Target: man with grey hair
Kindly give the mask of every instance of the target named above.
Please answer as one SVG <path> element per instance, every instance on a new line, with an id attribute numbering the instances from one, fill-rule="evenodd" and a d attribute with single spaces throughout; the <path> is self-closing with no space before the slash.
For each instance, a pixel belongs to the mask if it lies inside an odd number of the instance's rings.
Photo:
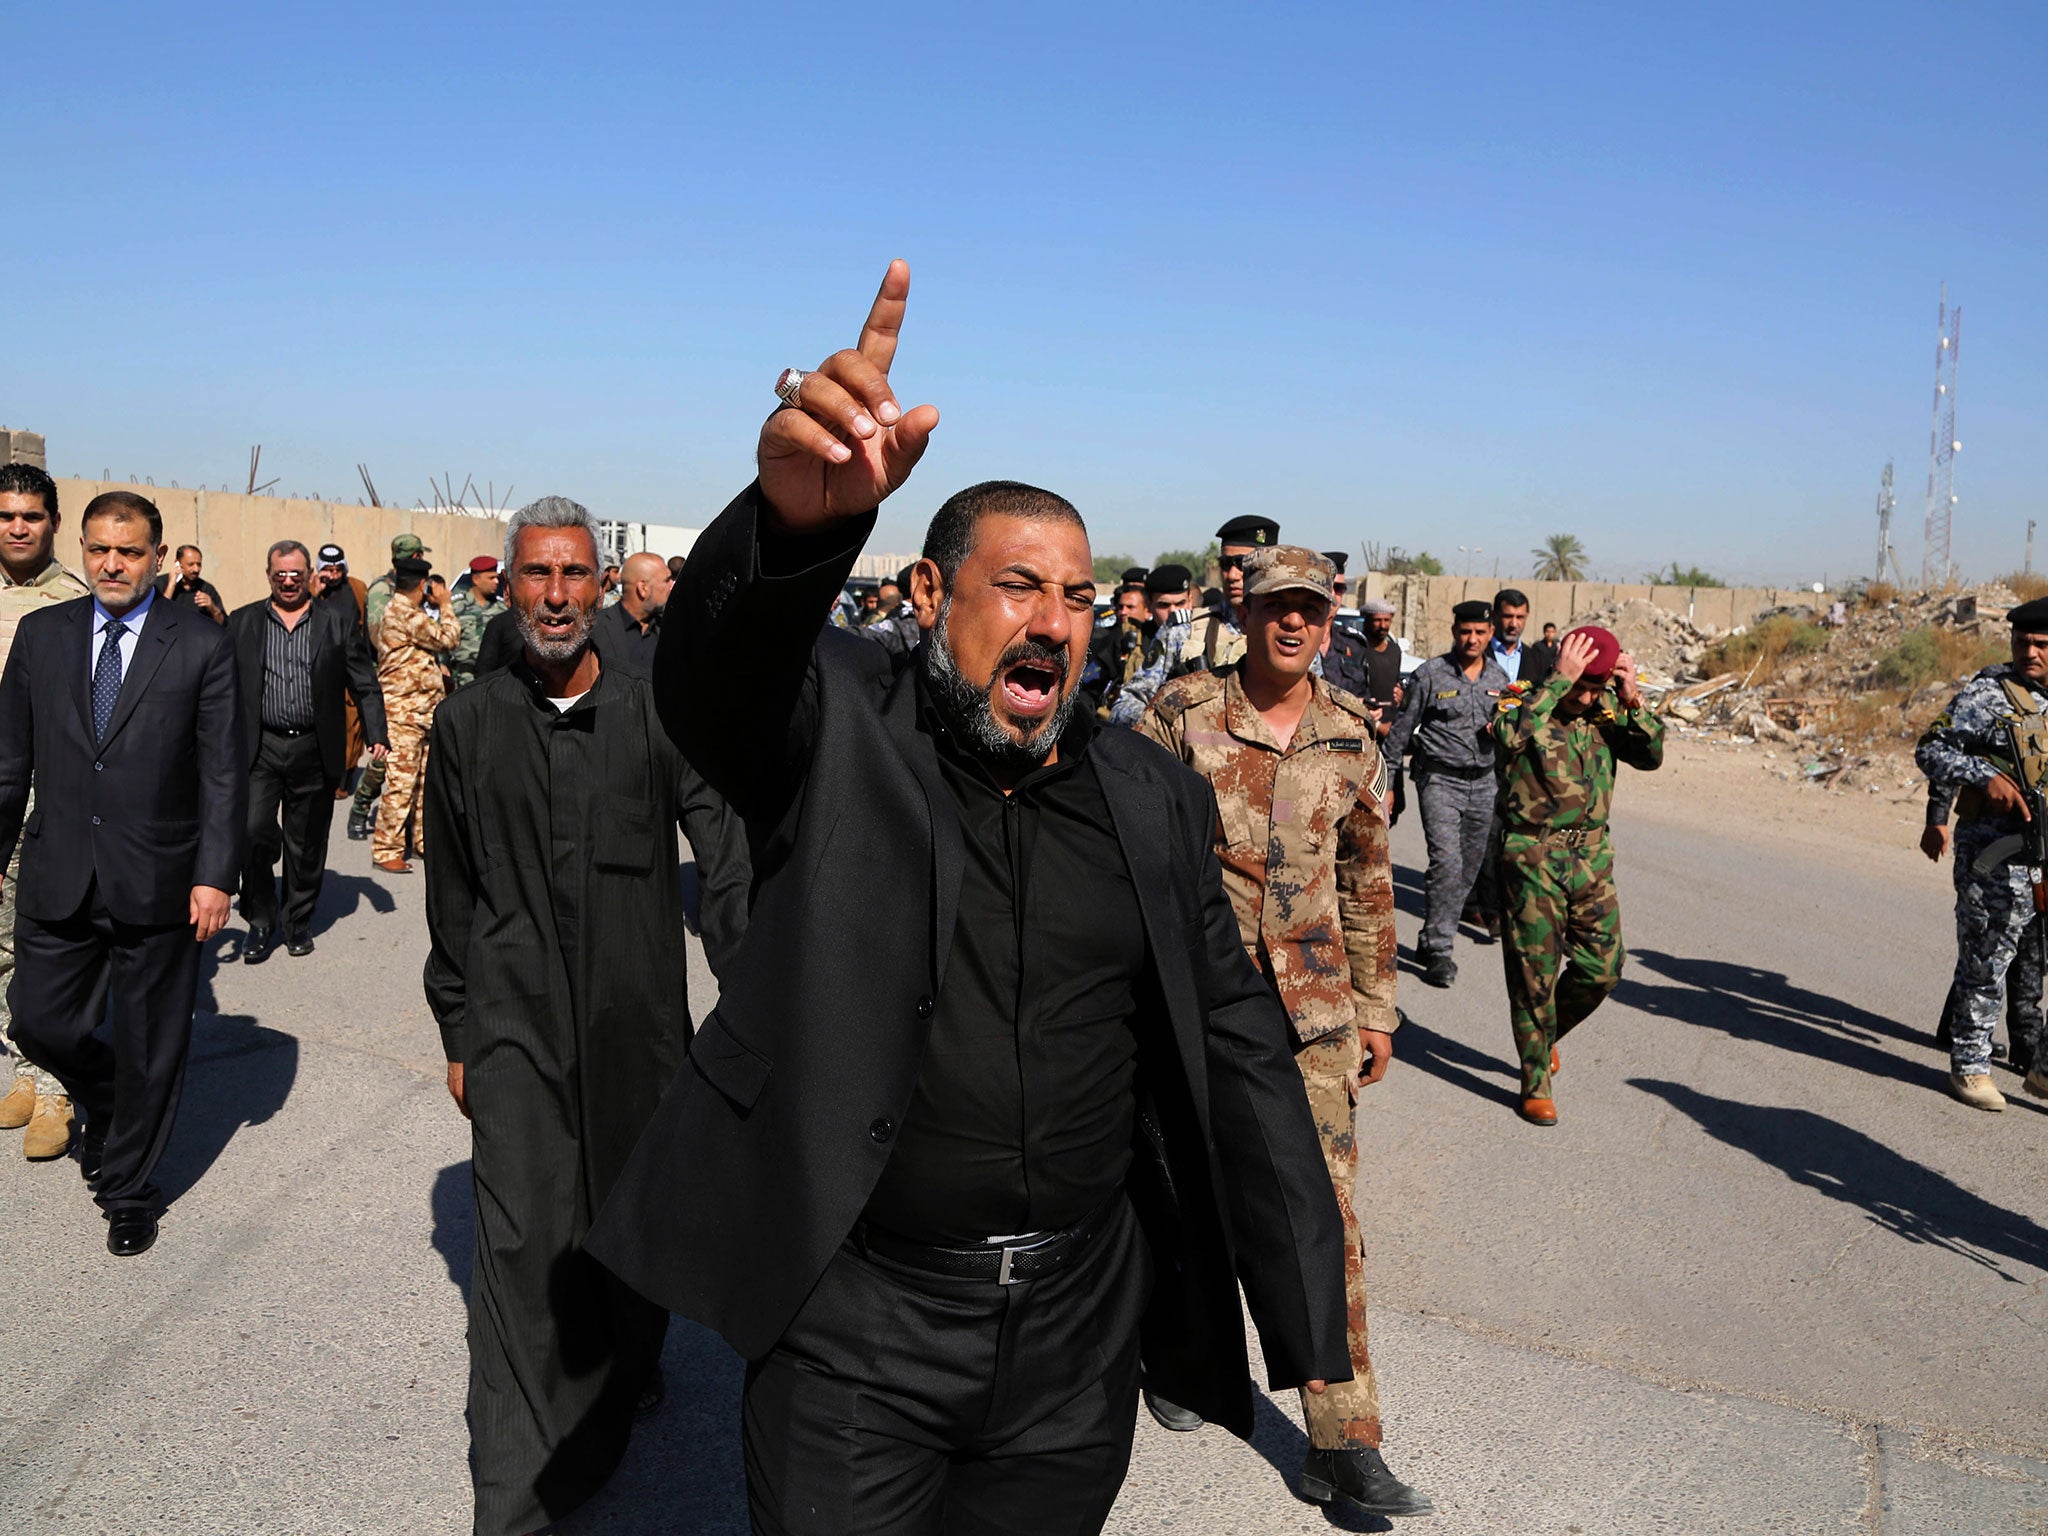
<path id="1" fill-rule="evenodd" d="M 312 951 L 311 924 L 324 876 L 333 797 L 348 768 L 346 698 L 353 701 L 374 760 L 387 752 L 384 703 L 368 642 L 351 606 L 312 601 L 312 558 L 303 544 L 286 538 L 270 546 L 266 562 L 270 596 L 234 611 L 227 626 L 235 648 L 249 767 L 248 845 L 238 909 L 250 925 L 241 955 L 246 964 L 263 963 L 278 940 L 280 907 L 275 870 L 283 853 L 282 935 L 290 954 L 300 957 Z"/>
<path id="2" fill-rule="evenodd" d="M 600 601 L 598 529 L 585 507 L 549 496 L 520 509 L 508 524 L 504 585 L 522 645 L 517 659 L 452 696 L 439 708 L 425 794 L 436 843 L 427 865 L 427 999 L 442 1032 L 450 1094 L 472 1125 L 477 1244 L 470 1301 L 468 1399 L 477 1536 L 518 1536 L 559 1519 L 606 1482 L 625 1449 L 635 1408 L 657 1402 L 666 1311 L 634 1294 L 581 1251 L 592 1216 L 683 1058 L 693 1025 L 677 957 L 686 940 L 676 827 L 683 825 L 699 864 L 706 957 L 722 970 L 745 922 L 746 868 L 741 827 L 684 760 L 660 726 L 649 684 L 590 643 Z"/>

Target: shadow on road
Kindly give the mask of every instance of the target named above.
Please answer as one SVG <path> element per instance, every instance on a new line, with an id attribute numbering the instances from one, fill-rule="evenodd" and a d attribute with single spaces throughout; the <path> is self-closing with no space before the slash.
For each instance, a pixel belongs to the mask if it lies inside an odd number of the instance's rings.
<path id="1" fill-rule="evenodd" d="M 261 1026 L 250 1016 L 202 1014 L 195 1018 L 192 1045 L 177 1119 L 156 1176 L 167 1205 L 197 1185 L 241 1128 L 265 1123 L 282 1108 L 296 1079 L 300 1047 L 295 1037 Z"/>
<path id="2" fill-rule="evenodd" d="M 671 1323 L 662 1359 L 669 1397 L 660 1410 L 636 1425 L 625 1457 L 609 1485 L 585 1505 L 550 1528 L 560 1536 L 602 1532 L 606 1536 L 670 1536 L 685 1531 L 697 1536 L 745 1536 L 748 1526 L 740 1436 L 740 1398 L 745 1364 L 714 1332 L 677 1317 Z"/>
<path id="3" fill-rule="evenodd" d="M 368 877 L 339 873 L 330 869 L 325 876 L 311 926 L 314 936 L 323 934 L 366 904 L 375 912 L 387 915 L 398 910 L 395 896 L 381 884 Z"/>
<path id="4" fill-rule="evenodd" d="M 1393 867 L 1393 880 L 1396 909 L 1420 921 L 1426 916 L 1426 890 L 1423 872 L 1396 863 Z"/>
<path id="5" fill-rule="evenodd" d="M 1404 1012 L 1396 1044 L 1396 1059 L 1491 1102 L 1516 1107 L 1519 1103 L 1520 1078 L 1518 1062 L 1498 1058 L 1428 1028 Z M 1491 1082 L 1480 1073 L 1496 1074 L 1508 1080 L 1503 1083 Z"/>
<path id="6" fill-rule="evenodd" d="M 470 1159 L 440 1169 L 436 1176 L 431 1194 L 432 1243 L 446 1265 L 450 1280 L 468 1301 L 474 1258 L 474 1187 Z"/>
<path id="7" fill-rule="evenodd" d="M 1666 1100 L 1716 1138 L 1779 1169 L 1790 1179 L 1837 1200 L 1862 1208 L 1873 1222 L 1912 1242 L 1933 1245 L 1968 1259 L 2016 1283 L 2035 1283 L 2009 1272 L 2000 1260 L 2048 1272 L 2048 1231 L 2023 1214 L 1999 1207 L 1873 1138 L 1813 1112 L 1797 1108 L 1755 1105 L 1708 1095 L 1674 1082 L 1632 1077 L 1630 1085 Z"/>
<path id="8" fill-rule="evenodd" d="M 1294 1491 L 1309 1448 L 1307 1436 L 1262 1390 L 1254 1393 L 1254 1430 L 1250 1445 L 1279 1473 L 1286 1491 L 1298 1498 Z M 1321 1507 L 1325 1519 L 1332 1528 L 1343 1531 L 1380 1533 L 1395 1530 L 1394 1522 L 1384 1517 L 1363 1515 L 1333 1505 Z"/>
<path id="9" fill-rule="evenodd" d="M 1946 1080 L 1946 1066 L 1931 1058 L 1911 1059 L 1894 1054 L 1882 1042 L 1890 1041 L 1927 1046 L 1929 1034 L 1790 982 L 1783 974 L 1731 962 L 1674 956 L 1653 951 L 1636 951 L 1631 959 L 1680 985 L 1658 986 L 1625 976 L 1614 994 L 1614 1001 L 1657 1016 L 1719 1030 L 1735 1038 L 1763 1042 L 1832 1063 L 1923 1088 L 1941 1089 Z"/>

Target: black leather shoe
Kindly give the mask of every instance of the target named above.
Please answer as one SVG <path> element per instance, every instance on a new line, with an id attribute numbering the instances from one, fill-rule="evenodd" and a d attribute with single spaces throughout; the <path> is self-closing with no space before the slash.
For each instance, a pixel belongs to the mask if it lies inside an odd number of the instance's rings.
<path id="1" fill-rule="evenodd" d="M 347 819 L 346 834 L 349 840 L 358 841 L 367 841 L 370 836 L 370 819 L 364 814 L 352 811 Z"/>
<path id="2" fill-rule="evenodd" d="M 1454 984 L 1458 973 L 1457 964 L 1447 955 L 1420 957 L 1423 969 L 1421 978 L 1426 985 L 1445 990 Z"/>
<path id="3" fill-rule="evenodd" d="M 1205 1422 L 1200 1414 L 1172 1402 L 1146 1388 L 1142 1393 L 1145 1405 L 1153 1418 L 1165 1429 L 1181 1433 L 1191 1432 L 1202 1428 Z"/>
<path id="4" fill-rule="evenodd" d="M 1386 1466 L 1377 1448 L 1347 1448 L 1333 1451 L 1310 1449 L 1300 1481 L 1301 1496 L 1321 1504 L 1341 1503 L 1361 1513 L 1385 1516 L 1422 1516 L 1436 1513 L 1430 1498 L 1400 1481 Z"/>
<path id="5" fill-rule="evenodd" d="M 243 946 L 242 959 L 245 964 L 253 965 L 263 963 L 270 955 L 275 945 L 275 931 L 267 925 L 251 925 Z"/>
<path id="6" fill-rule="evenodd" d="M 101 1175 L 104 1156 L 104 1138 L 85 1137 L 79 1142 L 78 1157 L 82 1175 L 89 1186 L 96 1185 Z"/>
<path id="7" fill-rule="evenodd" d="M 158 1223 L 155 1217 L 140 1211 L 121 1211 L 110 1215 L 107 1243 L 108 1251 L 115 1256 L 124 1257 L 137 1256 L 152 1247 L 158 1236 Z"/>
<path id="8" fill-rule="evenodd" d="M 288 935 L 287 954 L 294 957 L 301 957 L 313 953 L 314 943 L 309 931 L 301 931 Z"/>

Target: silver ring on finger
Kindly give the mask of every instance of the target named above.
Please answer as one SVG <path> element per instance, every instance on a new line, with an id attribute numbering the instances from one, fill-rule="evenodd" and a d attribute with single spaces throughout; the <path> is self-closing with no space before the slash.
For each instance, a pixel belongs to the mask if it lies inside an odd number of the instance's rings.
<path id="1" fill-rule="evenodd" d="M 799 408 L 801 387 L 809 375 L 805 372 L 794 368 L 785 368 L 774 386 L 775 392 L 789 408 Z"/>

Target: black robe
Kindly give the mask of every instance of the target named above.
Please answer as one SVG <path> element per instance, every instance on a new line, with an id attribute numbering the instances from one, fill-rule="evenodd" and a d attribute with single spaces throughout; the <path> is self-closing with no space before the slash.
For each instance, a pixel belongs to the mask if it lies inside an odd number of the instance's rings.
<path id="1" fill-rule="evenodd" d="M 610 670 L 567 713 L 558 713 L 522 661 L 453 695 L 438 708 L 425 792 L 435 845 L 426 867 L 430 946 L 425 987 L 451 1062 L 462 1062 L 472 1124 L 477 1243 L 470 1296 L 470 1414 L 477 1536 L 531 1531 L 560 1517 L 604 1483 L 625 1451 L 633 1403 L 658 1360 L 667 1314 L 628 1290 L 580 1251 L 586 1229 L 683 1058 L 692 1026 L 682 977 L 685 934 L 676 831 L 682 823 L 697 854 L 704 892 L 701 925 L 714 970 L 737 943 L 744 920 L 746 865 L 742 825 L 685 762 L 660 725 L 645 681 Z"/>

